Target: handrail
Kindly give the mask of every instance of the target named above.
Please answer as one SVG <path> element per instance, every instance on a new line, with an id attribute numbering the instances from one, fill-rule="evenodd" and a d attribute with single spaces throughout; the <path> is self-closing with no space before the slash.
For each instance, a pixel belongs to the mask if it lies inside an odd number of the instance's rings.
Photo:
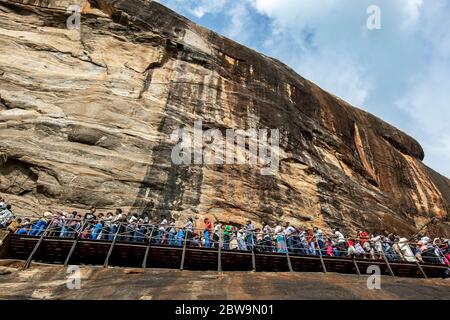
<path id="1" fill-rule="evenodd" d="M 125 237 L 130 237 L 130 235 L 127 235 L 130 231 L 136 230 L 129 227 L 134 228 L 138 226 L 142 228 L 145 227 L 158 227 L 162 225 L 156 224 L 156 225 L 149 223 L 137 225 L 133 225 L 133 223 L 125 222 L 113 222 L 112 225 L 122 226 L 126 227 L 124 232 L 117 235 Z M 71 219 L 70 222 L 85 222 L 85 226 L 88 222 L 93 225 L 99 222 L 102 222 L 102 220 L 95 220 L 75 219 Z M 69 229 L 69 232 L 74 232 L 78 233 L 81 231 L 85 231 L 84 227 L 78 231 L 69 225 L 63 224 L 58 227 L 65 227 Z M 393 242 L 391 241 L 386 241 L 378 240 L 377 242 L 383 243 L 383 244 L 387 243 L 389 244 L 398 243 L 398 241 Z M 196 234 L 203 235 L 203 229 L 199 228 L 194 228 L 194 231 L 200 231 Z M 416 242 L 402 242 L 403 244 L 407 244 L 414 247 L 416 246 Z M 355 237 L 345 237 L 345 240 L 351 240 L 360 241 Z M 104 231 L 107 229 L 104 225 L 99 231 Z M 372 239 L 367 239 L 366 241 L 373 245 Z M 182 226 L 174 226 L 175 229 L 182 229 Z M 271 237 L 275 239 L 275 233 L 270 233 Z M 249 230 L 248 234 L 257 234 L 259 233 L 251 232 Z M 263 245 L 254 244 L 254 246 L 261 247 Z M 287 239 L 293 236 L 286 236 L 286 240 Z M 53 223 L 50 223 L 52 228 L 54 227 Z M 54 231 L 51 227 L 49 231 Z M 169 234 L 165 230 L 165 235 Z M 324 236 L 324 238 L 331 238 L 333 237 L 328 237 Z M 167 228 L 171 228 L 171 226 L 166 226 Z M 270 247 L 275 248 L 275 245 Z"/>
<path id="2" fill-rule="evenodd" d="M 151 223 L 109 221 L 105 224 L 103 219 L 81 219 L 77 218 L 67 219 L 57 217 L 48 220 L 45 232 L 41 233 L 40 238 L 28 260 L 26 265 L 30 266 L 32 258 L 43 241 L 48 238 L 71 238 L 75 240 L 64 265 L 66 265 L 74 251 L 78 241 L 89 239 L 93 241 L 100 240 L 112 241 L 105 264 L 107 266 L 116 241 L 135 242 L 144 242 L 148 238 L 148 243 L 146 253 L 148 258 L 148 251 L 154 240 L 154 229 L 158 229 L 161 225 Z M 356 257 L 374 258 L 374 255 L 385 262 L 390 274 L 394 275 L 389 263 L 397 261 L 407 261 L 414 262 L 425 279 L 426 275 L 419 262 L 415 252 L 417 247 L 415 243 L 401 242 L 402 247 L 406 245 L 410 248 L 411 252 L 406 258 L 402 250 L 394 250 L 393 245 L 400 242 L 381 239 L 373 240 L 375 238 L 363 239 L 356 237 L 345 237 L 347 243 L 349 239 L 356 241 L 365 240 L 369 245 L 370 251 L 365 250 Z M 322 268 L 326 273 L 324 259 L 329 256 L 324 254 L 325 248 L 321 249 L 318 244 L 315 235 L 311 235 L 317 250 L 311 249 L 305 240 L 307 235 L 303 233 L 295 232 L 290 235 L 283 234 L 286 248 L 286 256 L 290 271 L 292 267 L 290 260 L 290 254 L 313 255 L 314 250 L 321 260 Z M 262 253 L 277 252 L 276 236 L 274 232 L 267 233 L 240 229 L 240 237 L 246 237 L 250 235 L 256 240 L 252 245 L 252 266 L 256 269 L 256 256 Z M 156 240 L 156 245 L 161 244 L 175 245 L 172 240 L 177 238 L 177 231 L 184 228 L 183 226 L 165 225 L 165 228 Z M 184 260 L 188 247 L 202 246 L 201 239 L 204 235 L 203 229 L 193 228 L 194 233 L 198 236 L 190 240 L 186 231 L 183 248 L 181 271 L 184 267 Z M 427 263 L 442 264 L 443 259 L 448 253 L 448 248 L 444 253 L 441 245 L 430 245 L 435 249 L 439 249 L 437 257 L 428 258 L 422 257 Z M 219 231 L 218 271 L 221 271 L 222 250 L 227 251 L 224 245 L 222 227 Z M 335 242 L 332 247 L 334 252 L 339 256 L 354 258 L 348 251 L 348 242 L 342 249 Z M 338 239 L 334 236 L 322 235 L 326 246 L 330 246 L 328 239 Z M 238 230 L 234 229 L 231 233 L 229 242 L 237 237 Z M 113 239 L 111 239 L 111 226 L 118 227 Z M 28 235 L 36 224 L 30 224 Z M 357 260 L 353 259 L 355 266 L 358 272 Z M 210 241 L 211 245 L 216 246 L 217 241 Z M 294 239 L 292 246 L 287 239 Z M 74 227 L 83 222 L 81 227 Z M 244 247 L 239 250 L 249 250 Z M 142 267 L 146 266 L 145 259 Z M 214 232 L 210 232 L 211 238 Z M 149 229 L 152 231 L 149 236 Z"/>

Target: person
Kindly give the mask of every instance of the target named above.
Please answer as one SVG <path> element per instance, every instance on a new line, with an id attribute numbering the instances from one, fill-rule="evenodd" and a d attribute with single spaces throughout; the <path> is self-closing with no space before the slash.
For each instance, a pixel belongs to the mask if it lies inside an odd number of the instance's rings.
<path id="1" fill-rule="evenodd" d="M 191 241 L 190 246 L 197 247 L 201 247 L 201 244 L 202 242 L 199 235 L 198 234 L 194 232 L 192 236 L 192 237 Z"/>
<path id="2" fill-rule="evenodd" d="M 7 225 L 12 221 L 13 217 L 12 211 L 12 207 L 9 203 L 1 212 L 0 210 L 0 227 L 2 228 L 6 228 Z"/>
<path id="3" fill-rule="evenodd" d="M 81 233 L 81 238 L 84 239 L 91 239 L 91 235 L 92 235 L 93 228 L 91 224 L 88 224 L 85 228 Z"/>
<path id="4" fill-rule="evenodd" d="M 194 230 L 193 219 L 189 217 L 184 227 L 186 234 L 187 242 L 188 246 L 190 244 L 190 240 L 193 238 Z"/>
<path id="5" fill-rule="evenodd" d="M 354 257 L 356 253 L 355 242 L 353 239 L 348 239 L 347 242 L 348 247 L 347 250 L 347 256 L 351 258 L 353 258 Z"/>
<path id="6" fill-rule="evenodd" d="M 69 225 L 69 231 L 67 236 L 70 238 L 76 238 L 78 233 L 81 232 L 82 226 L 82 218 L 81 214 L 78 214 L 77 211 L 73 211 L 72 214 L 74 218 L 71 221 Z"/>
<path id="7" fill-rule="evenodd" d="M 376 255 L 375 258 L 379 259 L 383 259 L 383 250 L 382 239 L 380 235 L 372 235 L 372 236 L 369 241 L 372 243 L 375 250 Z"/>
<path id="8" fill-rule="evenodd" d="M 158 232 L 158 243 L 162 245 L 165 240 L 166 235 L 166 230 L 168 226 L 168 222 L 165 215 L 162 215 L 161 217 L 161 221 L 159 225 Z"/>
<path id="9" fill-rule="evenodd" d="M 185 230 L 183 228 L 179 228 L 178 230 L 177 237 L 177 243 L 179 247 L 183 246 L 185 238 Z"/>
<path id="10" fill-rule="evenodd" d="M 414 255 L 417 260 L 422 263 L 425 261 L 422 258 L 422 251 L 423 253 L 426 249 L 426 245 L 424 245 L 423 241 L 418 241 L 414 249 Z"/>
<path id="11" fill-rule="evenodd" d="M 277 246 L 277 252 L 283 253 L 287 253 L 286 246 L 284 235 L 284 228 L 280 225 L 282 224 L 277 224 L 274 230 Z"/>
<path id="12" fill-rule="evenodd" d="M 317 255 L 316 247 L 315 242 L 315 235 L 313 231 L 311 230 L 307 230 L 307 236 L 306 234 L 308 248 L 309 252 L 309 254 L 313 255 Z"/>
<path id="13" fill-rule="evenodd" d="M 408 239 L 404 238 L 400 238 L 398 242 L 399 249 L 402 254 L 402 255 L 406 261 L 411 262 L 415 262 L 417 261 L 414 254 L 413 253 L 410 246 L 409 247 Z"/>
<path id="14" fill-rule="evenodd" d="M 53 214 L 49 211 L 45 211 L 43 215 L 34 225 L 32 229 L 29 234 L 31 236 L 41 236 L 48 224 L 51 220 L 53 218 Z"/>
<path id="15" fill-rule="evenodd" d="M 220 239 L 221 227 L 222 227 L 220 223 L 216 220 L 214 227 L 213 240 L 213 247 L 216 249 L 218 249 L 220 244 Z"/>
<path id="16" fill-rule="evenodd" d="M 263 250 L 264 246 L 264 234 L 260 228 L 256 228 L 255 232 L 256 236 L 255 251 L 260 252 Z"/>
<path id="17" fill-rule="evenodd" d="M 236 239 L 238 243 L 238 246 L 239 250 L 243 251 L 247 251 L 248 250 L 246 241 L 245 240 L 245 227 L 243 227 L 237 231 Z"/>
<path id="18" fill-rule="evenodd" d="M 398 258 L 395 253 L 393 249 L 391 239 L 391 235 L 387 235 L 389 236 L 382 237 L 382 241 L 383 249 L 385 253 L 386 258 L 389 260 L 397 260 Z"/>
<path id="19" fill-rule="evenodd" d="M 231 240 L 232 232 L 233 229 L 231 225 L 226 225 L 224 232 L 223 249 L 225 250 L 229 250 L 229 245 Z M 237 243 L 237 240 L 236 241 Z"/>
<path id="20" fill-rule="evenodd" d="M 406 260 L 401 251 L 399 245 L 399 237 L 396 236 L 394 240 L 392 245 L 392 249 L 394 253 L 401 261 L 405 261 Z"/>
<path id="21" fill-rule="evenodd" d="M 427 246 L 429 244 L 430 240 L 431 239 L 427 236 L 424 236 L 420 237 L 420 241 L 424 244 L 423 245 Z"/>
<path id="22" fill-rule="evenodd" d="M 423 245 L 425 246 L 424 250 L 421 251 L 421 255 L 424 262 L 432 264 L 440 264 L 441 262 L 437 253 L 436 254 L 436 249 L 430 241 L 428 238 L 427 245 Z"/>
<path id="23" fill-rule="evenodd" d="M 332 257 L 334 256 L 334 252 L 333 243 L 330 238 L 326 243 L 326 255 Z"/>
<path id="24" fill-rule="evenodd" d="M 114 218 L 113 218 L 111 226 L 111 230 L 109 233 L 109 241 L 113 241 L 114 237 L 120 233 L 122 228 L 121 229 L 121 224 L 123 220 L 124 216 L 123 212 L 121 208 L 117 208 L 115 212 Z"/>
<path id="25" fill-rule="evenodd" d="M 103 223 L 102 215 L 100 214 L 98 219 L 96 223 L 95 224 L 92 234 L 92 238 L 93 240 L 97 240 L 101 238 L 102 235 Z"/>
<path id="26" fill-rule="evenodd" d="M 176 244 L 176 238 L 177 234 L 176 227 L 176 220 L 173 218 L 172 217 L 169 226 L 169 245 L 171 246 L 175 246 Z"/>
<path id="27" fill-rule="evenodd" d="M 237 238 L 237 236 L 233 234 L 231 235 L 231 239 L 229 243 L 229 249 L 232 250 L 238 250 L 239 248 L 239 244 Z"/>
<path id="28" fill-rule="evenodd" d="M 272 229 L 267 222 L 264 222 L 263 225 L 263 250 L 266 252 L 272 252 L 272 239 L 273 231 Z"/>
<path id="29" fill-rule="evenodd" d="M 204 232 L 205 244 L 205 248 L 210 248 L 210 240 L 213 229 L 213 227 L 212 222 L 208 219 L 210 218 L 205 218 L 204 221 L 205 227 Z"/>
<path id="30" fill-rule="evenodd" d="M 249 220 L 248 220 L 245 228 L 245 232 L 246 246 L 248 250 L 252 251 L 254 248 L 254 244 L 255 240 L 254 238 L 255 228 L 251 221 Z"/>
<path id="31" fill-rule="evenodd" d="M 94 223 L 95 217 L 94 213 L 91 211 L 87 211 L 89 212 L 86 212 L 84 216 L 84 220 L 85 220 L 87 224 L 92 225 L 90 224 Z"/>
<path id="32" fill-rule="evenodd" d="M 8 231 L 12 233 L 16 233 L 19 229 L 21 225 L 22 221 L 22 219 L 21 218 L 17 218 L 14 220 L 8 225 L 7 230 Z"/>
<path id="33" fill-rule="evenodd" d="M 298 242 L 299 249 L 299 253 L 303 255 L 309 255 L 310 253 L 309 248 L 307 242 L 307 230 L 303 229 L 298 233 L 299 244 Z"/>
<path id="34" fill-rule="evenodd" d="M 144 241 L 146 232 L 146 228 L 143 217 L 141 216 L 139 216 L 139 217 L 135 224 L 134 230 L 133 242 L 137 242 L 139 243 Z"/>
<path id="35" fill-rule="evenodd" d="M 335 228 L 334 235 L 336 239 L 337 243 L 337 247 L 340 252 L 345 252 L 346 250 L 345 244 L 346 242 L 344 235 L 341 233 L 339 228 Z"/>
<path id="36" fill-rule="evenodd" d="M 340 257 L 342 253 L 341 252 L 340 248 L 338 246 L 336 241 L 332 239 L 330 239 L 332 245 L 333 255 L 337 257 Z"/>
<path id="37" fill-rule="evenodd" d="M 157 217 L 153 217 L 151 220 L 150 225 L 150 233 L 151 237 L 150 238 L 150 242 L 156 244 L 158 243 L 158 232 L 159 226 Z M 183 239 L 182 243 L 184 242 L 184 238 L 185 234 L 183 230 Z M 177 236 L 178 238 L 178 235 Z"/>
<path id="38" fill-rule="evenodd" d="M 69 213 L 63 212 L 63 219 L 61 229 L 59 236 L 59 237 L 63 238 L 67 238 L 70 229 L 70 225 L 73 218 L 74 218 L 72 213 Z"/>
<path id="39" fill-rule="evenodd" d="M 449 265 L 450 267 L 450 261 L 447 256 L 446 254 L 448 251 L 448 243 L 442 238 L 435 238 L 433 241 L 433 245 L 435 248 L 435 253 L 438 257 L 440 261 L 441 264 Z M 449 258 L 450 256 L 450 251 L 449 253 Z"/>
<path id="40" fill-rule="evenodd" d="M 318 246 L 320 250 L 323 250 L 324 246 L 324 241 L 322 232 L 318 227 L 314 227 L 313 229 Z"/>
<path id="41" fill-rule="evenodd" d="M 108 240 L 111 238 L 112 234 L 112 228 L 114 217 L 113 213 L 112 212 L 108 212 L 104 218 L 103 221 L 104 226 L 103 224 L 104 231 L 102 237 L 102 239 Z"/>
<path id="42" fill-rule="evenodd" d="M 360 241 L 357 240 L 355 244 L 355 253 L 356 257 L 360 258 L 365 256 L 365 252 L 362 246 L 361 245 Z"/>
<path id="43" fill-rule="evenodd" d="M 22 223 L 19 230 L 17 232 L 18 235 L 26 235 L 30 232 L 31 228 L 31 223 L 30 219 L 26 218 L 25 218 Z"/>
<path id="44" fill-rule="evenodd" d="M 365 254 L 364 258 L 366 259 L 371 258 L 371 259 L 375 259 L 374 254 L 374 252 L 371 245 L 369 241 L 367 241 L 363 243 L 363 248 L 365 252 Z"/>
<path id="45" fill-rule="evenodd" d="M 359 234 L 360 242 L 361 246 L 364 247 L 364 244 L 369 241 L 369 234 L 366 229 L 366 227 L 363 227 Z"/>
<path id="46" fill-rule="evenodd" d="M 287 241 L 287 250 L 289 251 L 293 251 L 294 249 L 294 234 L 296 231 L 296 229 L 292 226 L 291 226 L 289 222 L 286 222 L 285 224 L 284 235 L 285 233 L 285 238 Z"/>

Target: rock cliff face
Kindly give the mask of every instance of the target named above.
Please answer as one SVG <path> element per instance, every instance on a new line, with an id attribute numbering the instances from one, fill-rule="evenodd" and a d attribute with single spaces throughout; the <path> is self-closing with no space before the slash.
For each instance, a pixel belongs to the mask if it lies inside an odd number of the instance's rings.
<path id="1" fill-rule="evenodd" d="M 247 218 L 257 222 L 283 220 L 299 225 L 328 227 L 339 226 L 350 232 L 362 225 L 376 229 L 386 228 L 409 235 L 433 216 L 439 218 L 433 232 L 449 235 L 450 181 L 423 164 L 424 153 L 418 142 L 392 126 L 322 90 L 281 63 L 198 26 L 156 2 L 140 0 L 84 0 L 80 31 L 66 29 L 67 7 L 77 1 L 61 0 L 0 0 L 0 193 L 15 205 L 15 211 L 21 213 L 38 212 L 47 208 L 82 209 L 94 206 L 102 210 L 120 207 L 137 211 L 148 210 L 160 214 L 164 212 L 178 219 L 193 216 L 200 220 L 206 215 L 224 222 L 243 223 Z M 174 165 L 170 155 L 176 142 L 170 139 L 171 133 L 182 125 L 191 128 L 197 120 L 202 120 L 204 129 L 280 129 L 279 172 L 275 175 L 261 175 L 260 166 L 242 165 Z"/>

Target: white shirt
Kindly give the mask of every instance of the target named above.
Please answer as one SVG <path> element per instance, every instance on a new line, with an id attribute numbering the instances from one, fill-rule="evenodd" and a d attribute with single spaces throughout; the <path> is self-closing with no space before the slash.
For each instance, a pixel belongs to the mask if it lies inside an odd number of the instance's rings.
<path id="1" fill-rule="evenodd" d="M 122 218 L 122 214 L 119 214 L 115 216 L 113 220 L 113 222 L 117 222 L 121 220 Z"/>
<path id="2" fill-rule="evenodd" d="M 279 225 L 278 224 L 275 228 L 274 232 L 276 232 L 274 233 L 278 235 L 281 234 L 283 231 L 283 227 L 282 227 Z"/>
<path id="3" fill-rule="evenodd" d="M 430 238 L 425 236 L 426 237 L 422 237 L 421 240 L 422 241 L 424 245 L 426 245 L 430 242 Z"/>
<path id="4" fill-rule="evenodd" d="M 184 228 L 188 231 L 193 232 L 193 223 L 190 221 L 188 221 L 185 225 L 185 226 Z"/>
<path id="5" fill-rule="evenodd" d="M 285 233 L 288 237 L 289 236 L 295 232 L 295 228 L 291 226 L 289 226 L 285 229 Z"/>
<path id="6" fill-rule="evenodd" d="M 263 231 L 265 234 L 269 234 L 272 233 L 272 229 L 269 225 L 265 225 L 267 226 L 264 226 Z"/>
<path id="7" fill-rule="evenodd" d="M 9 222 L 9 221 L 13 216 L 11 211 L 7 209 L 4 209 L 4 210 L 0 212 L 0 222 L 4 223 Z"/>
<path id="8" fill-rule="evenodd" d="M 159 230 L 162 231 L 164 231 L 168 223 L 166 219 L 164 219 L 160 224 Z"/>
<path id="9" fill-rule="evenodd" d="M 337 231 L 336 230 L 335 234 L 338 239 L 339 244 L 340 243 L 345 242 L 345 238 L 341 232 Z"/>

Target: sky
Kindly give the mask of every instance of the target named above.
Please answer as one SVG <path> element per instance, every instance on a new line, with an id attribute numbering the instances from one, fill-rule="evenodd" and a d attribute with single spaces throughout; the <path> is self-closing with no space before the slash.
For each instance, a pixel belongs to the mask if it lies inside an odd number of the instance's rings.
<path id="1" fill-rule="evenodd" d="M 253 0 L 158 0 L 163 4 L 201 25 L 265 54 L 283 61 L 301 75 L 355 106 L 370 112 L 417 139 L 425 150 L 425 164 L 450 178 L 450 1 L 446 0 Z M 367 11 L 370 5 L 376 5 L 380 10 L 380 29 L 368 29 L 367 20 L 373 22 L 373 11 Z"/>

